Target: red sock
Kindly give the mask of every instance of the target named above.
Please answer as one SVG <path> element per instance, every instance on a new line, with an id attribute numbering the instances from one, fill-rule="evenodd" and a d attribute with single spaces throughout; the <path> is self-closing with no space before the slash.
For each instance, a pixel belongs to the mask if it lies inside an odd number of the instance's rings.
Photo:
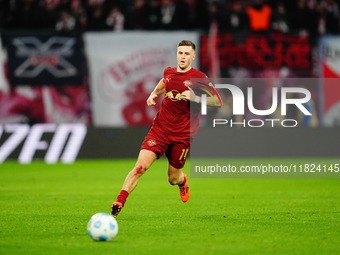
<path id="1" fill-rule="evenodd" d="M 117 196 L 117 198 L 116 202 L 121 202 L 123 205 L 123 207 L 125 203 L 127 198 L 129 195 L 129 193 L 125 190 L 121 190 L 120 194 Z"/>

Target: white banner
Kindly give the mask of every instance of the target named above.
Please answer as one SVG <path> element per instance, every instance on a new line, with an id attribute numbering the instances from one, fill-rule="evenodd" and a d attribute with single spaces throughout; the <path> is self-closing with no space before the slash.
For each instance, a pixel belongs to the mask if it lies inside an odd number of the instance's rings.
<path id="1" fill-rule="evenodd" d="M 325 36 L 320 40 L 319 55 L 319 62 L 321 77 L 326 79 L 322 79 L 323 105 L 322 103 L 323 123 L 324 126 L 340 126 L 340 88 L 339 84 L 340 74 L 340 36 Z"/>
<path id="2" fill-rule="evenodd" d="M 7 81 L 5 77 L 5 70 L 4 68 L 6 60 L 6 55 L 2 46 L 2 42 L 0 38 L 0 95 L 4 92 L 8 92 L 9 90 L 8 82 Z M 1 34 L 0 37 L 1 39 Z"/>
<path id="3" fill-rule="evenodd" d="M 191 40 L 199 47 L 199 37 L 198 33 L 190 32 L 133 32 L 115 33 L 109 32 L 102 33 L 94 32 L 85 34 L 85 44 L 87 57 L 88 57 L 92 106 L 93 124 L 98 127 L 125 126 L 131 126 L 150 125 L 158 109 L 157 107 L 150 107 L 146 108 L 145 100 L 163 76 L 163 72 L 166 67 L 176 67 L 176 57 L 177 43 L 182 40 Z M 193 67 L 197 67 L 199 62 L 198 58 L 193 62 Z M 196 49 L 197 54 L 200 49 Z M 160 102 L 157 104 L 159 108 Z"/>

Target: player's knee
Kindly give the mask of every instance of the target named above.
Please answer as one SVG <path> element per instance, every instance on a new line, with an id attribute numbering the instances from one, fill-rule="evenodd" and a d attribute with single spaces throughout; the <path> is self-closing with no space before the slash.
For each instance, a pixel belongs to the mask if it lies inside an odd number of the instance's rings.
<path id="1" fill-rule="evenodd" d="M 144 174 L 148 168 L 146 165 L 142 164 L 137 164 L 134 170 L 135 173 L 134 174 L 135 176 L 139 175 L 140 176 Z"/>

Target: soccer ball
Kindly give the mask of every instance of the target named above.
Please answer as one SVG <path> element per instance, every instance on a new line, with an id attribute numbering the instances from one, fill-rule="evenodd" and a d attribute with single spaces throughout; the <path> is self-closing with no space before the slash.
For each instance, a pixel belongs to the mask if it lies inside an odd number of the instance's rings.
<path id="1" fill-rule="evenodd" d="M 87 230 L 89 235 L 93 240 L 104 241 L 111 241 L 117 235 L 118 231 L 118 226 L 117 222 L 114 217 L 109 214 L 105 213 L 98 213 L 94 215 L 93 215 L 89 221 L 87 226 Z"/>

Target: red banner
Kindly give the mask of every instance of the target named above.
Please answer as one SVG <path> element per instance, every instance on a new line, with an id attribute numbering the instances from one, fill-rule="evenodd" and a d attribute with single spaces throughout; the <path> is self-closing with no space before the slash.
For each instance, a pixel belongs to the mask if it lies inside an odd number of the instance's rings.
<path id="1" fill-rule="evenodd" d="M 240 36 L 229 34 L 218 35 L 216 42 L 219 56 L 219 64 L 221 68 L 227 68 L 236 66 L 254 69 L 263 68 L 280 68 L 283 66 L 294 69 L 309 69 L 312 67 L 311 60 L 311 47 L 308 37 L 304 37 L 295 35 L 273 34 L 269 35 L 256 35 Z M 208 35 L 201 35 L 200 60 L 200 66 L 203 71 L 208 69 L 210 60 L 208 47 L 209 43 L 209 39 Z"/>

